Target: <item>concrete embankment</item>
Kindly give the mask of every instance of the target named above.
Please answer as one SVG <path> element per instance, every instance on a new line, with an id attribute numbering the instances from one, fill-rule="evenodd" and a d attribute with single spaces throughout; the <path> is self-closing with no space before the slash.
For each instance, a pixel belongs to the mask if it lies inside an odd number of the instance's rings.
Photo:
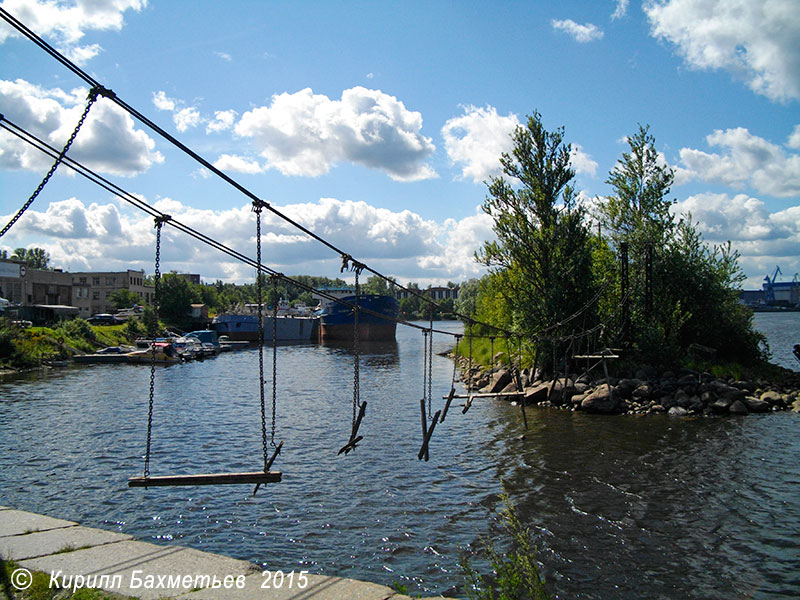
<path id="1" fill-rule="evenodd" d="M 0 506 L 0 556 L 5 560 L 13 560 L 18 568 L 11 576 L 12 589 L 22 590 L 28 580 L 28 570 L 46 573 L 51 586 L 69 589 L 93 587 L 124 596 L 132 596 L 143 599 L 178 598 L 185 600 L 267 599 L 274 600 L 411 600 L 386 586 L 350 579 L 311 574 L 304 571 L 265 570 L 249 562 L 180 546 L 164 546 L 138 541 L 126 534 L 81 526 L 74 522 Z"/>

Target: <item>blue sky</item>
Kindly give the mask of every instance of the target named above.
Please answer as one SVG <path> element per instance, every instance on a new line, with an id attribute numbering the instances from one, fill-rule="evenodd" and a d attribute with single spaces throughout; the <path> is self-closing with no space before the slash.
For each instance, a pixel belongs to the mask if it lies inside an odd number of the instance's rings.
<path id="1" fill-rule="evenodd" d="M 672 193 L 678 215 L 690 210 L 709 243 L 731 242 L 741 254 L 748 287 L 755 287 L 779 265 L 787 280 L 800 270 L 800 5 L 797 0 L 694 0 L 531 2 L 199 2 L 156 0 L 4 0 L 0 5 L 136 108 L 258 195 L 362 261 L 404 282 L 458 281 L 483 274 L 471 256 L 484 240 L 491 239 L 491 221 L 478 209 L 486 194 L 485 179 L 498 173 L 498 155 L 509 148 L 509 132 L 536 109 L 549 129 L 563 126 L 574 153 L 575 186 L 589 206 L 610 191 L 604 181 L 640 123 L 650 125 L 663 160 L 677 171 Z M 255 226 L 248 199 L 210 174 L 111 102 L 99 100 L 69 154 L 133 193 L 199 230 L 253 257 Z M 70 270 L 153 269 L 153 221 L 62 167 L 27 213 L 0 241 L 0 249 L 38 245 L 50 251 L 54 265 Z M 3 24 L 0 29 L 0 113 L 60 147 L 76 122 L 87 91 L 82 81 Z M 324 247 L 283 224 L 266 219 L 263 260 L 283 273 L 337 276 L 340 260 Z M 0 218 L 5 224 L 35 188 L 50 162 L 0 131 Z M 249 281 L 254 275 L 247 269 L 167 228 L 164 269 L 201 273 L 205 280 Z"/>

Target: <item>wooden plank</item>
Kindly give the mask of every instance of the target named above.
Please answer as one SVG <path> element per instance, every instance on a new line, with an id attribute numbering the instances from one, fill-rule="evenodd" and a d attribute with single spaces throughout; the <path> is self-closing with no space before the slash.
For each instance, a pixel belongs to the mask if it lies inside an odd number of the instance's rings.
<path id="1" fill-rule="evenodd" d="M 606 359 L 619 359 L 620 357 L 619 355 L 609 354 L 601 354 L 599 355 L 574 355 L 573 358 L 576 359 L 589 359 L 593 360 Z"/>
<path id="2" fill-rule="evenodd" d="M 516 397 L 523 396 L 525 392 L 498 392 L 496 393 L 484 393 L 462 394 L 455 394 L 451 397 L 457 399 L 476 398 L 508 397 Z M 442 399 L 448 399 L 449 395 L 447 396 L 442 396 Z"/>
<path id="3" fill-rule="evenodd" d="M 128 483 L 129 487 L 187 486 L 194 485 L 254 484 L 281 482 L 282 473 L 278 471 L 258 471 L 256 472 L 226 473 L 183 475 L 140 477 L 129 478 Z"/>

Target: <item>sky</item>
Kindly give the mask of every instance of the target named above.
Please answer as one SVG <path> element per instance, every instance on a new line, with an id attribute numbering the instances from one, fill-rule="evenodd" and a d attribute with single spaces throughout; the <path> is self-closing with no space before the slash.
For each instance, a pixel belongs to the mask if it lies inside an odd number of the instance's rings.
<path id="1" fill-rule="evenodd" d="M 605 182 L 639 125 L 649 125 L 663 160 L 676 171 L 670 197 L 676 216 L 692 215 L 710 246 L 729 242 L 740 253 L 746 288 L 755 289 L 780 266 L 778 281 L 790 281 L 800 270 L 800 0 L 617 0 L 496 2 L 400 1 L 349 2 L 241 0 L 2 0 L 1 6 L 129 104 L 260 198 L 371 267 L 404 283 L 439 284 L 485 274 L 473 253 L 493 236 L 491 219 L 481 210 L 490 177 L 501 175 L 499 156 L 510 149 L 513 129 L 537 110 L 547 130 L 562 127 L 572 148 L 576 190 L 588 207 L 612 192 Z M 102 98 L 94 104 L 68 155 L 161 211 L 247 255 L 255 257 L 255 219 L 249 199 L 111 101 Z M 53 266 L 72 271 L 141 269 L 153 273 L 155 235 L 152 218 L 62 166 L 23 216 L 0 241 L 0 249 L 39 246 L 49 251 Z M 73 130 L 86 103 L 87 84 L 0 21 L 0 114 L 60 148 Z M 329 249 L 268 213 L 264 213 L 262 261 L 281 273 L 338 276 L 341 259 Z M 6 224 L 38 186 L 53 160 L 0 130 L 0 222 Z M 204 281 L 252 282 L 254 271 L 166 226 L 161 270 L 200 273 Z"/>

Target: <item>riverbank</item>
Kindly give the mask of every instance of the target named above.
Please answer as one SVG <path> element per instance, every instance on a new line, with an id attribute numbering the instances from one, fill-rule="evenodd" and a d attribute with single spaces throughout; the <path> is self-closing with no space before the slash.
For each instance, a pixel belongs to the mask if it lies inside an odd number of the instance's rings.
<path id="1" fill-rule="evenodd" d="M 300 571 L 265 570 L 252 563 L 181 546 L 165 546 L 137 541 L 130 535 L 82 526 L 74 522 L 0 506 L 0 561 L 15 561 L 8 583 L 11 592 L 17 595 L 30 587 L 32 573 L 43 573 L 37 579 L 41 587 L 75 591 L 86 588 L 94 588 L 122 597 L 148 599 L 180 597 L 184 600 L 253 599 L 287 600 L 293 598 L 313 600 L 411 600 L 389 587 L 353 579 L 326 576 Z M 279 566 L 280 558 L 273 556 L 272 562 Z"/>
<path id="2" fill-rule="evenodd" d="M 679 372 L 666 371 L 659 373 L 652 369 L 639 369 L 633 377 L 619 378 L 607 375 L 600 358 L 590 359 L 592 369 L 550 379 L 545 379 L 539 371 L 506 367 L 502 352 L 493 357 L 492 367 L 473 366 L 468 358 L 461 356 L 457 358 L 468 396 L 475 393 L 486 395 L 497 394 L 498 398 L 530 405 L 599 414 L 639 415 L 667 413 L 672 416 L 744 415 L 789 410 L 800 412 L 800 373 L 775 367 L 775 376 L 769 380 L 762 378 L 750 379 L 718 378 L 708 372 L 700 372 L 684 369 Z"/>

